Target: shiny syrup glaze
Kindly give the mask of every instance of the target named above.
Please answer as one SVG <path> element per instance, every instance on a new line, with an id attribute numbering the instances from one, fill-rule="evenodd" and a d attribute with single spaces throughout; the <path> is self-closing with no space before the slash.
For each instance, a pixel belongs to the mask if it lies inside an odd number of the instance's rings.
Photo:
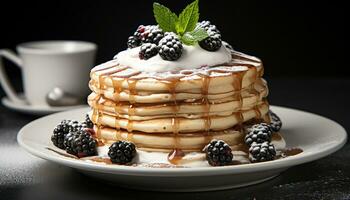
<path id="1" fill-rule="evenodd" d="M 176 165 L 180 164 L 180 163 L 182 159 L 185 155 L 185 153 L 180 149 L 176 148 L 172 150 L 168 155 L 168 161 L 172 164 Z"/>
<path id="2" fill-rule="evenodd" d="M 279 158 L 283 158 L 292 156 L 297 155 L 303 152 L 304 151 L 300 148 L 295 147 L 291 148 L 286 148 L 277 152 L 277 153 L 279 156 L 278 155 L 277 159 Z"/>
<path id="3" fill-rule="evenodd" d="M 178 163 L 184 155 L 181 149 L 178 148 L 179 141 L 178 132 L 180 124 L 179 118 L 177 116 L 179 108 L 176 98 L 176 87 L 180 80 L 180 79 L 190 75 L 196 74 L 201 77 L 202 85 L 201 94 L 202 92 L 202 98 L 200 101 L 204 111 L 204 116 L 205 144 L 211 141 L 212 137 L 209 133 L 211 125 L 211 121 L 209 113 L 210 111 L 210 104 L 208 100 L 209 88 L 212 73 L 219 72 L 227 72 L 222 69 L 208 69 L 204 71 L 202 70 L 192 70 L 182 71 L 181 74 L 167 75 L 165 78 L 158 74 L 157 76 L 149 76 L 135 78 L 135 76 L 140 74 L 141 72 L 134 71 L 127 67 L 117 68 L 118 63 L 116 61 L 115 64 L 111 64 L 106 67 L 97 69 L 92 72 L 99 72 L 99 81 L 98 86 L 100 90 L 106 89 L 106 77 L 112 77 L 111 79 L 114 90 L 113 96 L 116 101 L 115 112 L 120 113 L 118 106 L 121 102 L 119 102 L 119 95 L 123 88 L 123 83 L 126 79 L 129 91 L 129 102 L 128 115 L 131 116 L 135 115 L 135 96 L 137 93 L 137 82 L 142 79 L 151 77 L 162 81 L 166 84 L 173 103 L 172 131 L 175 139 L 173 150 L 169 153 L 168 160 L 172 163 Z M 233 59 L 249 61 L 248 63 L 240 62 L 236 62 L 221 64 L 224 66 L 243 66 L 253 71 L 254 74 L 252 82 L 254 83 L 261 74 L 257 73 L 256 63 L 261 64 L 259 60 L 253 57 L 242 54 L 238 52 L 234 52 L 232 55 Z M 232 84 L 234 91 L 241 91 L 242 87 L 243 77 L 247 71 L 243 69 L 240 71 L 233 71 L 231 74 L 233 80 Z M 233 97 L 240 102 L 240 107 L 239 111 L 235 113 L 239 125 L 237 127 L 242 131 L 242 123 L 244 120 L 241 112 L 240 111 L 243 105 L 241 92 L 237 92 Z M 93 115 L 92 117 L 96 123 L 99 128 L 101 124 L 100 120 L 103 116 L 103 113 L 96 111 L 101 109 L 94 109 Z M 128 133 L 127 140 L 133 142 L 133 124 L 132 120 L 128 120 L 127 129 Z M 261 119 L 261 114 L 256 104 L 254 109 L 256 113 L 257 119 Z M 115 128 L 119 130 L 118 115 L 115 119 Z M 255 94 L 259 92 L 252 86 L 251 92 Z M 96 138 L 100 137 L 100 127 L 96 134 Z M 119 72 L 125 72 L 124 74 L 116 74 Z"/>
<path id="4" fill-rule="evenodd" d="M 176 165 L 182 158 L 185 154 L 178 148 L 180 140 L 178 136 L 179 125 L 180 125 L 179 119 L 177 115 L 178 115 L 179 107 L 177 103 L 176 96 L 176 88 L 180 80 L 176 78 L 171 78 L 173 79 L 169 79 L 166 83 L 168 89 L 171 96 L 171 99 L 174 104 L 173 108 L 172 106 L 173 111 L 172 122 L 171 124 L 174 137 L 174 142 L 173 151 L 171 151 L 168 155 L 168 161 L 171 163 Z"/>
<path id="5" fill-rule="evenodd" d="M 84 161 L 85 160 L 89 160 L 91 161 L 98 162 L 108 164 L 113 164 L 110 159 L 105 157 L 94 156 L 92 157 L 85 157 Z"/>

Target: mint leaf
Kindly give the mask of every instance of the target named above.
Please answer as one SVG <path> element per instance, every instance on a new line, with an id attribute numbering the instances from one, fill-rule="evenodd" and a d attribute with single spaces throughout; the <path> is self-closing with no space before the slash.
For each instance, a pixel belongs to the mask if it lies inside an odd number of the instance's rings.
<path id="1" fill-rule="evenodd" d="M 188 33 L 190 34 L 197 40 L 195 41 L 200 41 L 208 37 L 209 36 L 207 32 L 207 31 L 200 27 L 197 27 L 192 31 Z"/>
<path id="2" fill-rule="evenodd" d="M 203 28 L 197 27 L 192 31 L 190 32 L 185 32 L 185 33 L 180 39 L 184 44 L 189 45 L 193 45 L 198 42 L 208 37 L 208 34 Z"/>
<path id="3" fill-rule="evenodd" d="M 194 45 L 196 42 L 195 38 L 190 34 L 189 33 L 188 31 L 187 33 L 186 33 L 181 37 L 180 38 L 181 42 L 186 45 Z"/>
<path id="4" fill-rule="evenodd" d="M 190 4 L 181 12 L 179 16 L 177 25 L 176 26 L 176 30 L 179 35 L 183 35 L 185 32 L 189 32 L 195 29 L 197 23 L 199 18 L 199 11 L 198 0 L 196 0 Z"/>
<path id="5" fill-rule="evenodd" d="M 154 3 L 153 6 L 154 18 L 155 16 L 156 21 L 161 29 L 165 32 L 176 32 L 175 24 L 176 26 L 178 19 L 178 18 L 176 14 L 172 12 L 171 11 L 170 9 L 158 3 Z"/>

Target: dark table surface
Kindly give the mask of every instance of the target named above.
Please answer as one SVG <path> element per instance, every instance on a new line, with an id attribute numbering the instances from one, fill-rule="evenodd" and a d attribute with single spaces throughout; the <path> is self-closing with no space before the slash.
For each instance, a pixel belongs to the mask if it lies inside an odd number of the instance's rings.
<path id="1" fill-rule="evenodd" d="M 194 193 L 166 193 L 129 190 L 106 184 L 85 176 L 72 169 L 62 166 L 34 157 L 19 147 L 16 141 L 16 135 L 20 128 L 37 117 L 28 115 L 19 114 L 7 109 L 0 105 L 0 199 L 51 199 L 77 200 L 102 199 L 177 199 L 294 199 L 350 199 L 350 146 L 349 142 L 339 151 L 325 158 L 309 163 L 290 168 L 274 179 L 261 184 L 242 188 L 222 191 Z M 340 79 L 287 79 L 269 80 L 270 90 L 270 104 L 284 106 L 305 110 L 319 114 L 332 119 L 344 126 L 346 130 L 350 130 L 349 110 L 350 96 L 350 80 Z M 0 91 L 0 96 L 4 95 Z"/>

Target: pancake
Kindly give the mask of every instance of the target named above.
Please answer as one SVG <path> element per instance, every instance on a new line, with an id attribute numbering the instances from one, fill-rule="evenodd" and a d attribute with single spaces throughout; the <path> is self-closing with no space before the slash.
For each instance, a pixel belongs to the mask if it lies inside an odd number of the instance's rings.
<path id="1" fill-rule="evenodd" d="M 188 114 L 201 113 L 206 112 L 206 108 L 202 105 L 205 105 L 201 99 L 186 98 L 186 101 L 177 101 L 175 105 L 173 102 L 165 103 L 140 104 L 140 103 L 133 104 L 133 112 L 135 115 L 139 115 L 143 116 L 147 115 L 168 114 L 172 114 L 176 108 L 178 114 Z M 267 96 L 268 92 L 266 85 L 261 87 L 257 86 L 254 92 L 250 93 L 244 90 L 240 96 L 243 99 L 241 99 L 236 96 L 230 95 L 227 97 L 213 100 L 208 98 L 209 106 L 209 113 L 213 112 L 234 111 L 239 111 L 238 109 L 246 110 L 256 105 L 256 103 L 260 101 Z M 92 108 L 102 110 L 111 113 L 126 114 L 130 112 L 130 105 L 131 105 L 128 101 L 124 102 L 116 102 L 107 98 L 103 95 L 99 95 L 94 92 L 89 95 L 88 100 L 89 104 Z M 146 96 L 146 98 L 150 98 L 150 96 Z M 178 98 L 179 94 L 176 95 Z M 150 99 L 153 101 L 155 99 Z"/>
<path id="2" fill-rule="evenodd" d="M 183 92 L 177 93 L 169 91 L 166 93 L 154 93 L 141 91 L 136 93 L 130 94 L 130 91 L 127 90 L 116 93 L 114 89 L 100 89 L 95 85 L 90 84 L 90 87 L 93 92 L 97 94 L 102 95 L 106 98 L 116 102 L 129 101 L 132 96 L 133 102 L 131 103 L 162 103 L 176 101 L 194 100 L 198 100 L 206 98 L 211 102 L 216 102 L 229 97 L 235 97 L 235 99 L 242 98 L 259 95 L 265 98 L 268 94 L 268 90 L 266 82 L 263 79 L 259 78 L 251 85 L 238 91 L 229 91 L 225 93 L 215 93 L 217 94 L 209 93 L 205 94 L 201 91 L 196 93 L 189 93 Z M 221 87 L 226 87 L 225 85 Z"/>
<path id="3" fill-rule="evenodd" d="M 128 89 L 130 91 L 151 91 L 154 93 L 165 92 L 169 91 L 169 89 L 176 93 L 181 92 L 200 91 L 204 88 L 208 88 L 208 94 L 223 93 L 230 91 L 238 91 L 250 85 L 263 75 L 263 67 L 261 61 L 255 57 L 251 57 L 247 55 L 234 52 L 232 62 L 217 66 L 207 66 L 196 69 L 165 72 L 152 72 L 138 71 L 135 69 L 125 66 L 119 65 L 117 60 L 113 60 L 93 68 L 90 74 L 91 78 L 90 85 L 96 85 L 101 89 L 109 88 L 118 92 Z M 176 87 L 172 89 L 172 87 L 176 81 Z M 226 87 L 221 86 L 226 85 Z"/>
<path id="4" fill-rule="evenodd" d="M 231 146 L 239 145 L 240 144 L 244 144 L 243 140 L 245 135 L 244 128 L 250 124 L 246 123 L 241 126 L 237 126 L 227 129 L 219 131 L 211 131 L 195 132 L 183 134 L 165 133 L 167 134 L 148 133 L 137 131 L 128 132 L 127 130 L 121 129 L 116 129 L 107 127 L 99 126 L 95 126 L 94 128 L 98 138 L 105 144 L 112 143 L 118 140 L 125 140 L 133 142 L 138 148 L 140 148 L 151 151 L 171 151 L 175 145 L 180 149 L 184 151 L 201 151 L 208 142 L 213 139 L 219 139 L 223 140 Z M 282 139 L 280 135 L 276 133 L 276 136 L 274 133 L 274 140 L 280 140 Z M 264 115 L 264 119 L 268 122 L 268 115 Z"/>
<path id="5" fill-rule="evenodd" d="M 106 126 L 113 128 L 124 129 L 130 131 L 140 131 L 148 133 L 167 133 L 171 132 L 186 133 L 194 132 L 204 130 L 222 130 L 227 129 L 236 125 L 254 118 L 259 118 L 259 117 L 268 113 L 268 105 L 266 102 L 262 102 L 252 109 L 245 110 L 225 116 L 202 116 L 199 118 L 191 118 L 179 117 L 161 118 L 145 120 L 131 120 L 114 116 L 99 112 L 98 110 L 94 110 L 91 118 L 92 122 L 99 125 Z"/>
<path id="6" fill-rule="evenodd" d="M 95 126 L 96 138 L 104 143 L 109 143 L 119 140 L 125 140 L 132 141 L 137 147 L 151 151 L 163 151 L 168 152 L 174 149 L 180 149 L 184 151 L 199 151 L 212 139 L 220 139 L 232 146 L 243 144 L 244 128 L 254 121 L 262 121 L 269 122 L 269 106 L 267 101 L 268 89 L 266 81 L 262 78 L 263 72 L 263 66 L 260 60 L 248 55 L 233 51 L 231 62 L 213 66 L 203 66 L 199 68 L 160 72 L 148 71 L 138 71 L 137 69 L 120 64 L 116 59 L 95 67 L 90 74 L 91 78 L 89 86 L 92 91 L 88 98 L 88 103 L 92 109 L 90 117 Z"/>
<path id="7" fill-rule="evenodd" d="M 162 151 L 164 149 L 171 150 L 176 145 L 180 149 L 184 151 L 196 151 L 200 150 L 213 138 L 217 139 L 221 139 L 225 141 L 231 145 L 242 143 L 242 137 L 245 135 L 241 132 L 233 129 L 215 132 L 211 132 L 207 135 L 202 132 L 183 135 L 179 135 L 174 138 L 174 134 L 148 134 L 141 132 L 129 132 L 125 130 L 119 130 L 111 128 L 105 127 L 96 127 L 95 130 L 98 134 L 98 138 L 102 139 L 103 143 L 110 143 L 119 140 L 125 140 L 132 141 L 138 148 L 159 149 L 158 151 Z"/>

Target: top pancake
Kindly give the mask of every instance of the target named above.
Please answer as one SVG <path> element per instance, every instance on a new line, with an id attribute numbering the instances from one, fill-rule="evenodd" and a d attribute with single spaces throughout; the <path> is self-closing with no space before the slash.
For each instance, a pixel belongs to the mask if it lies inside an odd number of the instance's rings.
<path id="1" fill-rule="evenodd" d="M 235 91 L 239 91 L 250 86 L 263 75 L 263 67 L 261 61 L 257 58 L 237 52 L 232 52 L 232 62 L 216 66 L 205 66 L 197 69 L 189 70 L 182 70 L 174 72 L 164 72 L 160 73 L 150 72 L 141 72 L 126 66 L 119 65 L 117 60 L 113 60 L 95 67 L 91 72 L 90 88 L 97 94 L 101 94 L 108 92 L 115 94 L 113 100 L 119 101 L 119 94 L 125 93 L 131 95 L 128 99 L 132 104 L 135 100 L 132 95 L 144 96 L 168 93 L 172 94 L 175 93 L 201 94 L 210 95 L 221 95 L 227 93 L 232 93 Z M 167 100 L 163 99 L 159 102 L 170 101 L 174 101 L 169 97 Z M 142 100 L 140 103 L 148 103 Z"/>

